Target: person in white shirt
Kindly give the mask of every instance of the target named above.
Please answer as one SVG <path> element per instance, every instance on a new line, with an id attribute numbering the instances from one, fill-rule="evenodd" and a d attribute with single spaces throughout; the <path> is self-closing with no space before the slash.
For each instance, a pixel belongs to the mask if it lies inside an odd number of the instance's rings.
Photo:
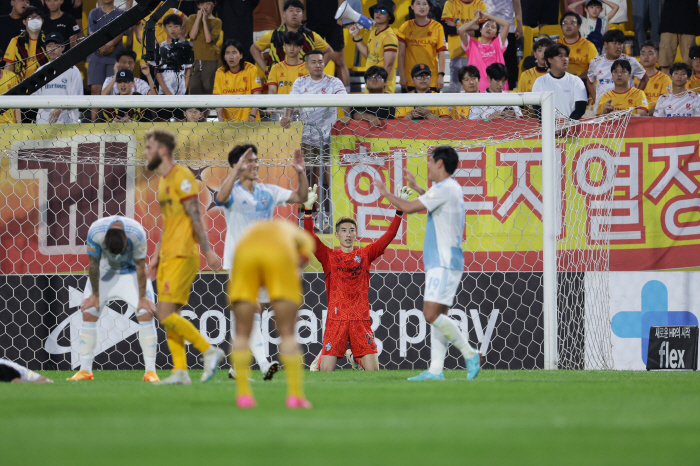
<path id="1" fill-rule="evenodd" d="M 114 66 L 114 75 L 106 78 L 102 88 L 102 95 L 119 95 L 120 93 L 116 85 L 115 77 L 118 72 L 126 69 L 133 73 L 136 59 L 136 53 L 131 50 L 124 49 L 117 54 L 117 60 Z M 134 93 L 145 95 L 156 95 L 155 84 L 150 74 L 150 69 L 148 63 L 142 63 L 140 67 L 141 75 L 147 78 L 148 82 L 139 78 L 135 78 L 132 85 Z"/>
<path id="2" fill-rule="evenodd" d="M 688 81 L 693 72 L 692 68 L 685 63 L 681 62 L 671 66 L 670 71 L 672 84 L 667 88 L 667 92 L 659 97 L 655 107 L 653 116 L 658 117 L 685 117 L 700 116 L 700 94 L 689 90 L 686 87 Z"/>
<path id="3" fill-rule="evenodd" d="M 469 114 L 469 119 L 474 120 L 483 119 L 487 120 L 501 118 L 523 118 L 523 115 L 520 107 L 514 106 L 492 106 L 473 106 Z M 487 93 L 503 93 L 505 85 L 507 81 L 507 71 L 505 65 L 498 63 L 492 63 L 486 69 L 487 79 L 490 86 L 484 91 Z"/>
<path id="4" fill-rule="evenodd" d="M 588 78 L 587 82 L 589 94 L 595 100 L 594 108 L 598 108 L 599 98 L 607 92 L 614 89 L 615 85 L 612 79 L 611 67 L 613 62 L 619 59 L 627 60 L 631 66 L 630 86 L 634 88 L 634 78 L 640 79 L 637 88 L 644 91 L 649 79 L 644 68 L 635 58 L 622 53 L 624 43 L 627 39 L 621 30 L 614 30 L 610 30 L 603 35 L 604 51 L 605 52 L 592 60 L 588 70 Z"/>
<path id="5" fill-rule="evenodd" d="M 293 167 L 298 173 L 299 182 L 297 190 L 293 191 L 270 184 L 258 183 L 258 166 L 257 147 L 251 144 L 236 145 L 229 153 L 228 159 L 231 170 L 215 198 L 216 205 L 223 208 L 227 226 L 222 269 L 231 271 L 237 242 L 249 226 L 259 221 L 272 219 L 276 206 L 288 203 L 304 203 L 308 196 L 308 181 L 306 177 L 303 156 L 299 148 L 295 152 Z M 248 345 L 266 380 L 270 380 L 279 369 L 279 362 L 268 360 L 265 354 L 261 329 L 260 308 L 254 318 Z M 266 289 L 260 288 L 257 301 L 261 304 L 271 302 Z M 235 379 L 235 371 L 233 367 L 229 372 L 229 377 Z"/>
<path id="6" fill-rule="evenodd" d="M 578 77 L 567 72 L 568 67 L 570 48 L 562 43 L 556 43 L 549 46 L 545 51 L 544 56 L 549 72 L 535 80 L 532 92 L 554 91 L 555 107 L 563 116 L 576 120 L 580 119 L 586 111 L 587 103 L 587 92 L 582 80 Z"/>
<path id="7" fill-rule="evenodd" d="M 594 44 L 600 53 L 603 44 L 602 36 L 609 30 L 608 16 L 603 14 L 603 3 L 610 8 L 611 17 L 615 15 L 619 9 L 618 5 L 608 0 L 580 0 L 569 5 L 568 9 L 574 13 L 580 4 L 585 3 L 586 17 L 582 19 L 582 23 L 579 27 L 580 36 L 585 38 Z"/>
<path id="8" fill-rule="evenodd" d="M 184 65 L 178 69 L 164 69 L 156 71 L 156 80 L 159 86 L 158 95 L 185 95 L 189 84 L 189 79 L 192 69 L 192 64 Z M 179 40 L 182 28 L 183 19 L 177 14 L 170 14 L 163 19 L 163 26 L 168 36 L 167 40 L 159 44 L 161 56 L 167 53 L 170 48 Z M 164 109 L 157 112 L 158 119 L 165 121 L 169 121 L 174 118 L 179 121 L 184 120 L 184 112 L 180 109 Z M 156 62 L 150 62 L 151 66 L 155 66 Z"/>
<path id="9" fill-rule="evenodd" d="M 459 163 L 459 158 L 455 149 L 449 146 L 441 146 L 434 149 L 428 160 L 428 179 L 434 183 L 428 191 L 417 185 L 414 175 L 406 172 L 409 187 L 421 194 L 417 199 L 410 201 L 390 193 L 384 183 L 378 180 L 372 182 L 380 194 L 399 210 L 408 213 L 428 211 L 423 248 L 423 259 L 425 270 L 425 287 L 423 312 L 426 320 L 431 324 L 431 360 L 429 369 L 418 375 L 407 379 L 412 381 L 433 380 L 444 380 L 443 369 L 448 341 L 457 347 L 465 358 L 467 370 L 467 380 L 473 380 L 480 372 L 481 355 L 469 343 L 454 320 L 447 315 L 448 310 L 454 301 L 464 268 L 464 259 L 462 241 L 465 229 L 465 208 L 461 185 L 452 177 Z"/>
<path id="10" fill-rule="evenodd" d="M 82 77 L 77 67 L 74 66 L 58 76 L 34 93 L 37 96 L 54 96 L 83 95 L 84 93 Z M 36 124 L 73 123 L 80 123 L 80 114 L 78 109 L 38 109 Z M 64 45 L 65 41 L 60 33 L 54 32 L 46 36 L 46 49 L 50 62 L 60 57 L 64 50 Z"/>

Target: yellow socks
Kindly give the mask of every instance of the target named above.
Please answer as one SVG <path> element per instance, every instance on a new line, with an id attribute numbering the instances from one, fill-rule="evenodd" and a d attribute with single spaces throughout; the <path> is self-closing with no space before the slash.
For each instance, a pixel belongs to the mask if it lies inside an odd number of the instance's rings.
<path id="1" fill-rule="evenodd" d="M 174 313 L 161 321 L 161 323 L 166 330 L 166 332 L 171 332 L 178 335 L 191 342 L 196 349 L 202 353 L 206 352 L 211 345 L 206 341 L 193 324 L 178 314 Z"/>
<path id="2" fill-rule="evenodd" d="M 252 391 L 250 386 L 250 382 L 248 379 L 250 375 L 250 366 L 252 355 L 248 349 L 241 351 L 233 351 L 231 354 L 231 361 L 236 372 L 236 376 L 235 380 L 237 388 L 237 394 L 240 395 L 252 396 Z"/>
<path id="3" fill-rule="evenodd" d="M 167 342 L 172 356 L 173 366 L 173 370 L 187 370 L 186 353 L 184 338 L 177 334 L 168 330 L 166 333 Z"/>
<path id="4" fill-rule="evenodd" d="M 303 385 L 303 363 L 301 354 L 297 353 L 289 355 L 280 354 L 280 359 L 285 368 L 288 390 L 288 395 L 300 398 L 304 398 Z"/>

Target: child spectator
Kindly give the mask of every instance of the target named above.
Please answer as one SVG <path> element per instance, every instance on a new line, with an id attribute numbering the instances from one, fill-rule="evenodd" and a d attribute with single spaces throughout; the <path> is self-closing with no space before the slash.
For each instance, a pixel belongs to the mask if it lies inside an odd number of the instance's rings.
<path id="1" fill-rule="evenodd" d="M 516 106 L 473 106 L 469 114 L 469 120 L 483 119 L 487 120 L 491 119 L 506 118 L 522 118 L 523 116 L 520 108 Z M 504 92 L 507 85 L 507 70 L 504 64 L 498 63 L 492 63 L 486 69 L 487 78 L 488 82 L 488 86 L 485 92 L 490 93 L 500 93 Z"/>
<path id="2" fill-rule="evenodd" d="M 204 108 L 190 108 L 185 110 L 185 118 L 186 122 L 195 123 L 202 122 L 206 121 L 208 114 L 208 109 Z"/>
<path id="3" fill-rule="evenodd" d="M 461 26 L 458 30 L 462 40 L 462 46 L 465 51 L 471 65 L 476 66 L 479 71 L 481 76 L 486 75 L 486 68 L 490 65 L 494 63 L 504 64 L 504 52 L 508 45 L 508 33 L 510 25 L 508 21 L 491 15 L 478 9 L 473 20 Z M 480 36 L 479 39 L 472 38 L 468 33 L 478 23 Z M 490 86 L 486 80 L 480 80 L 480 92 L 484 92 Z M 506 82 L 505 90 L 509 90 Z M 484 20 L 480 25 L 479 20 Z"/>
<path id="4" fill-rule="evenodd" d="M 391 119 L 395 119 L 395 107 L 352 107 L 350 114 L 352 119 L 358 121 L 367 121 L 370 126 L 380 126 L 383 120 Z M 380 94 L 385 93 L 385 82 L 388 75 L 386 69 L 375 65 L 368 68 L 364 74 L 365 81 L 367 92 L 371 94 Z"/>
<path id="5" fill-rule="evenodd" d="M 415 19 L 405 22 L 399 29 L 397 35 L 399 42 L 398 60 L 399 82 L 402 88 L 409 91 L 416 89 L 416 84 L 406 76 L 419 64 L 423 64 L 429 66 L 431 73 L 430 87 L 437 91 L 441 90 L 444 85 L 445 56 L 444 52 L 447 48 L 444 41 L 444 31 L 442 25 L 428 17 L 431 5 L 428 0 L 412 0 L 411 8 L 415 14 Z"/>
<path id="6" fill-rule="evenodd" d="M 622 110 L 633 109 L 632 116 L 648 116 L 648 102 L 644 91 L 631 86 L 630 81 L 632 70 L 630 63 L 624 59 L 619 59 L 612 63 L 611 70 L 612 77 L 614 84 L 614 89 L 607 92 L 600 97 L 600 102 L 597 108 L 596 114 L 600 115 Z"/>
<path id="7" fill-rule="evenodd" d="M 660 97 L 658 101 L 653 115 L 656 117 L 685 117 L 700 116 L 700 94 L 689 90 L 686 87 L 693 70 L 685 63 L 680 63 L 675 63 L 671 68 L 671 79 L 672 83 L 667 92 Z"/>
<path id="8" fill-rule="evenodd" d="M 555 107 L 562 115 L 578 121 L 586 111 L 587 103 L 587 92 L 582 80 L 578 77 L 568 72 L 570 48 L 563 44 L 557 43 L 549 46 L 545 51 L 544 56 L 549 73 L 536 79 L 531 91 L 535 92 L 554 91 Z"/>
<path id="9" fill-rule="evenodd" d="M 603 36 L 609 29 L 608 17 L 601 16 L 603 9 L 603 3 L 610 7 L 610 17 L 613 17 L 617 12 L 619 8 L 618 4 L 613 3 L 608 0 L 581 0 L 568 6 L 573 13 L 580 4 L 585 3 L 585 8 L 587 13 L 587 17 L 582 19 L 582 23 L 579 28 L 580 33 L 582 37 L 587 39 L 594 44 L 599 52 L 603 49 Z"/>
<path id="10" fill-rule="evenodd" d="M 599 54 L 594 44 L 580 35 L 579 29 L 582 23 L 582 18 L 576 13 L 572 12 L 568 12 L 561 16 L 561 24 L 563 36 L 556 41 L 565 45 L 570 49 L 568 71 L 570 73 L 580 77 L 585 81 L 590 62 Z"/>
<path id="11" fill-rule="evenodd" d="M 291 31 L 284 34 L 284 43 L 285 59 L 281 62 L 274 64 L 270 70 L 268 81 L 266 86 L 269 94 L 290 94 L 294 82 L 298 77 L 307 75 L 308 71 L 303 60 L 300 57 L 300 51 L 304 43 L 304 36 L 300 33 Z"/>
<path id="12" fill-rule="evenodd" d="M 644 90 L 649 103 L 649 113 L 653 115 L 653 110 L 659 97 L 666 92 L 666 88 L 671 84 L 671 77 L 655 68 L 659 58 L 659 48 L 651 41 L 646 41 L 641 47 L 641 63 L 645 70 L 649 80 Z"/>
<path id="13" fill-rule="evenodd" d="M 216 71 L 213 95 L 231 95 L 260 94 L 262 90 L 262 84 L 254 65 L 245 62 L 242 46 L 236 39 L 227 39 L 223 45 L 221 52 L 221 59 L 223 66 Z M 231 109 L 227 108 L 217 108 L 219 121 L 231 121 L 235 122 L 256 121 L 258 117 L 258 109 L 244 108 Z"/>
<path id="14" fill-rule="evenodd" d="M 479 91 L 480 71 L 474 66 L 468 65 L 461 68 L 458 72 L 458 79 L 465 93 L 478 93 Z M 462 106 L 458 107 L 451 107 L 450 116 L 455 119 L 468 119 L 469 117 L 471 106 Z"/>
<path id="15" fill-rule="evenodd" d="M 159 86 L 159 95 L 185 95 L 189 82 L 189 77 L 192 69 L 192 65 L 184 65 L 181 69 L 175 70 L 167 69 L 156 73 L 156 80 Z M 167 41 L 160 44 L 161 50 L 161 55 L 165 54 L 172 46 L 175 40 L 179 40 L 182 28 L 182 18 L 176 14 L 171 14 L 163 19 L 163 24 L 168 37 Z M 173 117 L 178 120 L 184 120 L 184 114 L 182 110 L 178 109 L 164 109 L 158 112 L 158 118 L 164 120 L 169 120 Z M 151 66 L 155 66 L 155 62 L 151 62 Z"/>
<path id="16" fill-rule="evenodd" d="M 49 59 L 46 53 L 46 36 L 42 29 L 44 19 L 44 15 L 42 11 L 34 7 L 27 7 L 22 14 L 22 20 L 26 29 L 20 32 L 19 36 L 13 37 L 5 51 L 4 60 L 7 63 L 6 68 L 14 72 L 22 81 L 30 76 L 41 66 L 47 63 Z"/>
<path id="17" fill-rule="evenodd" d="M 433 119 L 450 116 L 448 107 L 398 107 L 396 110 L 396 118 L 403 118 L 412 120 Z M 411 71 L 412 82 L 416 85 L 414 89 L 411 93 L 436 93 L 430 86 L 432 79 L 432 72 L 430 66 L 420 63 L 415 65 Z"/>
<path id="18" fill-rule="evenodd" d="M 448 28 L 454 29 L 454 32 L 448 32 L 448 51 L 450 59 L 450 84 L 446 92 L 459 93 L 462 89 L 461 83 L 458 76 L 459 70 L 468 64 L 468 59 L 463 49 L 460 36 L 457 32 L 456 28 L 472 20 L 476 10 L 487 11 L 487 5 L 481 0 L 447 0 L 444 5 L 442 15 L 442 20 Z"/>
<path id="19" fill-rule="evenodd" d="M 84 94 L 82 77 L 77 67 L 73 65 L 70 69 L 56 77 L 33 94 L 36 96 L 59 96 L 82 95 Z M 80 114 L 78 109 L 39 109 L 37 113 L 37 118 L 36 123 L 40 124 L 71 123 L 80 123 Z M 63 53 L 65 40 L 59 33 L 53 32 L 46 37 L 46 45 L 47 55 L 50 61 L 56 60 Z"/>
<path id="20" fill-rule="evenodd" d="M 540 39 L 533 45 L 533 55 L 536 61 L 536 66 L 523 72 L 518 83 L 517 92 L 531 92 L 536 79 L 546 74 L 547 72 L 547 67 L 544 56 L 545 50 L 554 43 L 547 37 Z"/>
<path id="21" fill-rule="evenodd" d="M 20 81 L 16 74 L 13 72 L 0 67 L 0 94 L 4 94 L 19 83 Z M 21 122 L 21 111 L 18 109 L 6 109 L 0 116 L 0 124 L 12 124 Z"/>
<path id="22" fill-rule="evenodd" d="M 688 81 L 687 88 L 696 92 L 700 92 L 700 45 L 695 45 L 690 48 L 689 57 L 691 61 L 693 74 Z"/>
<path id="23" fill-rule="evenodd" d="M 128 70 L 133 73 L 136 57 L 136 53 L 130 50 L 122 50 L 117 56 L 117 60 L 114 66 L 114 75 L 107 78 L 104 83 L 102 89 L 102 95 L 119 95 L 120 93 L 115 83 L 114 78 L 119 70 Z M 133 91 L 139 95 L 157 95 L 155 84 L 150 73 L 150 68 L 147 63 L 142 63 L 140 67 L 141 75 L 146 77 L 147 81 L 137 78 L 132 81 Z"/>
<path id="24" fill-rule="evenodd" d="M 181 18 L 183 23 L 189 18 L 181 11 L 174 8 L 170 8 L 161 16 L 160 20 L 156 21 L 155 30 L 156 43 L 160 43 L 168 41 L 168 35 L 165 29 L 164 19 L 174 14 Z M 143 29 L 147 21 L 149 20 L 153 13 L 153 12 L 148 15 L 140 22 L 135 27 L 135 35 L 138 42 L 141 43 L 142 39 Z M 184 41 L 186 38 L 186 32 L 184 28 L 181 28 L 181 35 L 179 36 L 179 40 Z M 154 13 L 161 6 L 163 2 L 160 2 Z"/>
<path id="25" fill-rule="evenodd" d="M 68 38 L 69 44 L 65 44 L 65 51 L 69 51 L 70 47 L 74 46 L 78 37 L 82 36 L 82 31 L 71 14 L 62 12 L 62 6 L 65 0 L 44 0 L 44 4 L 49 14 L 44 23 L 42 29 L 47 35 L 53 32 L 61 34 L 64 38 Z"/>
<path id="26" fill-rule="evenodd" d="M 508 81 L 509 89 L 515 89 L 519 75 L 520 57 L 518 57 L 517 44 L 519 38 L 523 37 L 523 18 L 521 0 L 484 0 L 488 7 L 485 11 L 496 17 L 502 18 L 509 22 L 510 26 L 507 38 L 508 44 L 504 52 L 504 61 L 509 73 Z M 482 75 L 485 79 L 483 72 Z"/>
<path id="27" fill-rule="evenodd" d="M 139 108 L 132 108 L 128 109 L 118 108 L 112 109 L 104 109 L 102 113 L 105 121 L 110 122 L 120 122 L 147 121 L 152 118 L 144 118 L 150 114 L 148 109 L 143 110 Z M 117 95 L 124 96 L 143 95 L 135 90 L 133 73 L 128 69 L 122 69 L 117 72 L 114 80 L 116 83 L 115 87 L 118 93 Z M 144 64 L 147 68 L 149 66 Z"/>
<path id="28" fill-rule="evenodd" d="M 189 90 L 192 95 L 212 94 L 216 72 L 218 65 L 219 52 L 217 42 L 221 33 L 222 21 L 213 16 L 212 12 L 216 4 L 213 0 L 197 0 L 198 11 L 196 15 L 192 15 L 188 18 L 186 27 L 187 33 L 193 46 L 195 60 L 189 84 Z"/>

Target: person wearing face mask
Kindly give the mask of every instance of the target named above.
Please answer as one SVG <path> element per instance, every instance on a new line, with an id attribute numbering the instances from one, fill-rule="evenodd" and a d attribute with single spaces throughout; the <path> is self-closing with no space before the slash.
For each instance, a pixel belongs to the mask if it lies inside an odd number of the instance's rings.
<path id="1" fill-rule="evenodd" d="M 22 80 L 30 76 L 41 66 L 48 62 L 49 58 L 46 52 L 46 39 L 42 29 L 44 18 L 43 11 L 31 6 L 26 8 L 21 18 L 26 29 L 11 40 L 5 52 L 4 58 L 5 64 L 5 69 L 12 71 Z"/>

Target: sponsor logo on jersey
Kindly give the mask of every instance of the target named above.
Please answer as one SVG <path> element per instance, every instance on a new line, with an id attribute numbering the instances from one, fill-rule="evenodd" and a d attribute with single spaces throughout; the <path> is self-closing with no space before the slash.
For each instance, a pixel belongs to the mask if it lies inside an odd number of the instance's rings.
<path id="1" fill-rule="evenodd" d="M 330 351 L 331 347 L 332 349 L 332 344 L 329 342 L 325 345 L 326 351 Z"/>
<path id="2" fill-rule="evenodd" d="M 361 261 L 361 257 L 356 255 L 354 258 L 354 261 L 358 263 L 362 262 Z"/>
<path id="3" fill-rule="evenodd" d="M 188 193 L 191 191 L 192 186 L 188 179 L 186 179 L 181 182 L 180 188 L 183 192 Z"/>

